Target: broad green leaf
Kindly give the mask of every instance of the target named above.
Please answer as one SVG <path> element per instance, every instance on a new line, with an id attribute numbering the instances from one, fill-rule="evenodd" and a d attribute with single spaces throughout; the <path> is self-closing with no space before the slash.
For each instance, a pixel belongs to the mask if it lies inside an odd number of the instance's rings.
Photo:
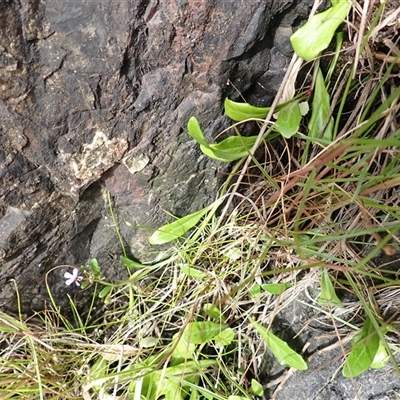
<path id="1" fill-rule="evenodd" d="M 209 206 L 186 216 L 178 219 L 171 223 L 165 225 L 156 230 L 149 238 L 149 243 L 153 245 L 165 244 L 181 237 L 188 231 L 196 225 L 205 214 L 209 211 L 211 207 Z"/>
<path id="2" fill-rule="evenodd" d="M 204 136 L 198 121 L 195 117 L 191 117 L 188 122 L 188 131 L 189 135 L 193 138 L 200 144 L 206 147 L 208 147 L 208 143 Z"/>
<path id="3" fill-rule="evenodd" d="M 195 321 L 188 324 L 185 328 L 183 335 L 184 340 L 189 343 L 200 344 L 206 343 L 213 339 L 222 331 L 229 326 L 226 324 L 215 323 L 210 321 Z"/>
<path id="4" fill-rule="evenodd" d="M 200 144 L 200 148 L 203 153 L 211 158 L 224 162 L 229 162 L 237 160 L 248 155 L 257 138 L 256 136 L 252 137 L 231 136 L 223 140 L 217 144 L 209 144 L 203 134 L 200 125 L 195 117 L 190 117 L 188 124 L 188 134 Z"/>
<path id="5" fill-rule="evenodd" d="M 354 337 L 352 343 L 352 348 L 347 358 L 342 371 L 343 376 L 347 378 L 353 378 L 358 376 L 367 370 L 371 365 L 375 357 L 378 350 L 380 341 L 379 336 L 374 327 L 374 326 L 369 318 L 367 318 L 361 331 L 361 332 Z"/>
<path id="6" fill-rule="evenodd" d="M 120 260 L 124 266 L 128 267 L 129 268 L 134 268 L 139 269 L 148 268 L 149 266 L 144 265 L 129 259 L 129 258 L 122 256 L 120 256 Z"/>
<path id="7" fill-rule="evenodd" d="M 105 286 L 100 292 L 98 296 L 99 298 L 103 298 L 107 296 L 110 292 L 112 290 L 112 286 Z"/>
<path id="8" fill-rule="evenodd" d="M 293 48 L 297 55 L 307 61 L 310 61 L 318 56 L 320 52 L 326 49 L 330 43 L 336 30 L 346 17 L 352 4 L 347 0 L 339 0 L 336 5 L 335 5 L 324 12 L 312 16 L 306 24 L 295 32 L 290 38 Z"/>
<path id="9" fill-rule="evenodd" d="M 294 101 L 290 103 L 285 107 L 280 110 L 275 126 L 279 133 L 284 137 L 288 139 L 297 133 L 299 128 L 302 117 L 298 101 Z"/>
<path id="10" fill-rule="evenodd" d="M 387 365 L 388 362 L 390 358 L 385 347 L 383 342 L 380 339 L 378 349 L 373 361 L 370 366 L 371 368 L 378 369 L 382 368 Z"/>
<path id="11" fill-rule="evenodd" d="M 259 107 L 253 106 L 247 103 L 241 103 L 235 102 L 226 98 L 224 102 L 224 106 L 226 115 L 230 118 L 235 121 L 242 121 L 253 118 L 260 119 L 264 119 L 267 115 L 270 109 L 269 107 Z"/>
<path id="12" fill-rule="evenodd" d="M 262 397 L 264 392 L 263 386 L 257 381 L 257 380 L 253 379 L 251 381 L 251 391 L 257 396 Z"/>
<path id="13" fill-rule="evenodd" d="M 249 294 L 250 298 L 255 298 L 260 295 L 261 291 L 261 286 L 259 284 L 255 283 L 254 283 L 249 290 Z"/>
<path id="14" fill-rule="evenodd" d="M 234 161 L 249 155 L 249 152 L 258 138 L 255 136 L 247 137 L 231 136 L 216 144 L 211 144 L 207 147 L 202 145 L 200 147 L 203 153 L 212 158 L 225 162 L 229 162 Z"/>
<path id="15" fill-rule="evenodd" d="M 296 353 L 286 342 L 280 339 L 267 329 L 250 318 L 250 321 L 253 326 L 258 332 L 263 339 L 270 350 L 276 358 L 281 365 L 287 365 L 293 368 L 300 370 L 307 370 L 308 366 L 300 354 Z"/>
<path id="16" fill-rule="evenodd" d="M 233 329 L 231 328 L 227 328 L 222 331 L 216 336 L 213 338 L 214 342 L 217 347 L 222 347 L 229 346 L 233 341 L 235 337 L 235 333 Z"/>
<path id="17" fill-rule="evenodd" d="M 318 304 L 323 305 L 338 307 L 343 307 L 343 304 L 336 294 L 335 290 L 330 278 L 328 270 L 326 268 L 322 271 L 321 278 L 321 292 L 318 297 Z"/>
<path id="18" fill-rule="evenodd" d="M 180 268 L 182 272 L 188 276 L 196 278 L 203 278 L 207 277 L 207 274 L 189 265 L 180 265 Z"/>
<path id="19" fill-rule="evenodd" d="M 292 284 L 288 283 L 271 283 L 269 284 L 265 284 L 261 285 L 261 288 L 266 291 L 272 294 L 277 295 L 281 294 L 292 286 Z"/>
<path id="20" fill-rule="evenodd" d="M 221 312 L 219 308 L 214 305 L 210 303 L 208 303 L 203 306 L 203 311 L 210 317 L 217 320 L 222 319 L 224 320 L 225 318 Z"/>
<path id="21" fill-rule="evenodd" d="M 248 397 L 239 396 L 235 395 L 230 395 L 228 398 L 228 400 L 248 400 Z"/>
<path id="22" fill-rule="evenodd" d="M 170 360 L 171 365 L 176 365 L 184 362 L 185 360 L 192 359 L 195 353 L 196 348 L 196 344 L 187 342 L 179 332 L 173 336 L 172 344 L 173 352 L 171 358 L 171 362 Z"/>
<path id="23" fill-rule="evenodd" d="M 309 137 L 317 138 L 323 128 L 326 127 L 322 133 L 322 138 L 331 141 L 333 140 L 333 118 L 330 119 L 327 125 L 326 124 L 327 119 L 329 115 L 330 109 L 330 98 L 329 94 L 326 89 L 325 83 L 320 69 L 318 69 L 317 75 L 315 83 L 314 90 L 312 106 L 312 114 L 308 125 L 309 133 Z"/>

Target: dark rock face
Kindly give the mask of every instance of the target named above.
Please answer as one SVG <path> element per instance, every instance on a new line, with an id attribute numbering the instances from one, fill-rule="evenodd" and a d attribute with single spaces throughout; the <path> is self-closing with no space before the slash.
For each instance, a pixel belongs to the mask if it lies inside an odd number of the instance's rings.
<path id="1" fill-rule="evenodd" d="M 122 279 L 126 272 L 118 260 L 121 249 L 110 215 L 107 200 L 107 190 L 111 194 L 122 235 L 132 256 L 144 261 L 153 258 L 146 241 L 152 230 L 167 221 L 163 209 L 179 216 L 199 209 L 214 199 L 225 167 L 204 157 L 184 130 L 188 119 L 192 115 L 198 116 L 209 138 L 228 123 L 222 113 L 222 99 L 234 91 L 227 83 L 229 79 L 241 90 L 260 79 L 268 88 L 268 75 L 284 68 L 287 62 L 287 40 L 298 15 L 307 14 L 310 1 L 220 0 L 130 0 L 115 2 L 23 0 L 19 1 L 7 0 L 0 4 L 0 205 L 0 309 L 16 310 L 15 284 L 18 288 L 22 310 L 41 310 L 47 297 L 46 281 L 60 306 L 67 302 L 67 288 L 62 277 L 67 265 L 83 264 L 93 257 L 97 258 L 107 279 Z"/>
<path id="2" fill-rule="evenodd" d="M 287 307 L 274 318 L 273 331 L 290 344 L 293 349 L 300 353 L 305 349 L 304 355 L 308 365 L 308 370 L 304 371 L 291 370 L 282 366 L 267 352 L 264 357 L 264 372 L 263 381 L 268 383 L 274 380 L 284 382 L 271 387 L 269 391 L 265 394 L 267 399 L 284 400 L 290 399 L 303 400 L 396 400 L 400 389 L 400 379 L 392 361 L 383 368 L 377 369 L 370 368 L 362 374 L 352 379 L 342 377 L 342 372 L 344 361 L 344 355 L 350 351 L 350 342 L 351 336 L 347 336 L 345 326 L 339 320 L 356 322 L 359 305 L 356 297 L 344 292 L 340 294 L 341 300 L 348 304 L 346 308 L 334 310 L 338 320 L 334 322 L 341 335 L 340 342 L 332 328 L 332 316 L 321 312 L 310 305 L 310 298 L 316 299 L 320 290 L 319 285 L 307 288 L 307 294 L 303 292 Z M 396 272 L 400 264 L 397 257 L 392 257 L 381 254 L 374 259 L 377 265 L 390 265 Z M 395 300 L 389 308 L 386 300 L 378 295 L 377 300 L 378 304 L 386 303 L 383 317 L 388 319 L 390 314 L 398 311 L 398 305 Z M 393 353 L 398 364 L 400 358 L 398 354 Z M 353 312 L 351 306 L 353 302 Z"/>

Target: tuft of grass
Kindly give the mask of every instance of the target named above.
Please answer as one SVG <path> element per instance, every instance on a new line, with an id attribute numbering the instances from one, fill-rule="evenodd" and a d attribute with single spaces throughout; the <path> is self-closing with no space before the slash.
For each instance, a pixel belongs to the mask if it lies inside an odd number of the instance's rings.
<path id="1" fill-rule="evenodd" d="M 386 37 L 393 19 L 384 2 L 379 7 L 353 2 L 343 31 L 336 33 L 337 21 L 331 27 L 335 46 L 320 55 L 306 53 L 312 67 L 309 78 L 295 92 L 295 83 L 302 61 L 296 55 L 272 107 L 260 108 L 226 99 L 225 112 L 236 122 L 232 127 L 235 135 L 218 143 L 207 142 L 196 119 L 189 120 L 188 132 L 199 144 L 204 154 L 223 162 L 236 162 L 217 200 L 207 207 L 159 228 L 149 239 L 153 245 L 172 242 L 167 259 L 146 265 L 127 259 L 124 247 L 120 265 L 129 271 L 129 280 L 118 282 L 104 281 L 96 260 L 81 268 L 81 288 L 93 288 L 93 298 L 85 315 L 81 315 L 71 297 L 69 315 L 61 313 L 48 287 L 51 301 L 48 309 L 29 319 L 0 313 L 0 399 L 127 399 L 132 400 L 219 399 L 240 400 L 278 394 L 277 382 L 265 381 L 264 356 L 269 351 L 281 365 L 304 371 L 307 367 L 307 350 L 280 337 L 273 324 L 291 304 L 299 303 L 316 310 L 316 319 L 329 326 L 343 352 L 343 376 L 354 379 L 370 367 L 381 368 L 390 360 L 398 371 L 395 354 L 400 350 L 397 343 L 399 278 L 387 265 L 376 266 L 376 260 L 383 254 L 390 258 L 399 252 L 400 210 L 398 188 L 400 182 L 399 75 L 399 53 L 395 44 Z M 249 120 L 258 122 L 259 129 L 251 138 L 241 135 L 241 126 Z M 335 1 L 333 5 L 341 14 L 351 5 Z M 310 36 L 318 41 L 319 51 L 330 45 Z M 305 26 L 301 34 L 312 35 Z M 109 197 L 111 216 L 116 220 Z M 301 296 L 311 292 L 307 301 Z"/>

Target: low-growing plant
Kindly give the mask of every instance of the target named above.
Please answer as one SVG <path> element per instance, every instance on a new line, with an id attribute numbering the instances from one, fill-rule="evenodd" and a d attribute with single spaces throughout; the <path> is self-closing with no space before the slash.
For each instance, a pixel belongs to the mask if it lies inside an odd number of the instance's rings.
<path id="1" fill-rule="evenodd" d="M 289 345 L 274 328 L 274 320 L 291 302 L 302 304 L 329 318 L 343 350 L 343 376 L 354 379 L 370 368 L 383 368 L 390 360 L 397 369 L 395 353 L 399 351 L 398 344 L 390 339 L 398 323 L 390 305 L 392 290 L 398 290 L 399 281 L 389 269 L 375 267 L 372 261 L 380 252 L 391 254 L 397 251 L 400 209 L 396 189 L 400 182 L 400 131 L 395 124 L 400 87 L 393 84 L 398 67 L 399 55 L 383 61 L 373 68 L 359 70 L 358 63 L 371 38 L 386 26 L 379 22 L 385 14 L 384 1 L 375 12 L 366 33 L 362 31 L 354 49 L 343 49 L 344 20 L 354 18 L 346 27 L 350 31 L 360 17 L 365 27 L 366 14 L 359 15 L 360 7 L 346 0 L 335 0 L 327 11 L 312 16 L 291 38 L 295 54 L 278 94 L 270 107 L 259 107 L 225 98 L 224 112 L 233 122 L 230 129 L 234 134 L 217 143 L 208 142 L 196 117 L 189 118 L 188 135 L 196 141 L 202 153 L 218 162 L 232 163 L 232 171 L 214 202 L 201 210 L 171 221 L 155 230 L 148 240 L 153 246 L 171 244 L 166 258 L 145 265 L 128 258 L 109 196 L 110 212 L 121 241 L 121 267 L 127 269 L 129 277 L 121 282 L 107 282 L 102 275 L 102 267 L 94 259 L 87 265 L 65 270 L 66 287 L 92 291 L 93 297 L 84 317 L 70 297 L 70 317 L 61 312 L 48 287 L 51 303 L 48 309 L 30 319 L 0 313 L 0 329 L 4 345 L 0 353 L 0 398 L 65 399 L 127 399 L 132 400 L 213 399 L 243 400 L 266 396 L 268 385 L 260 361 L 268 350 L 280 365 L 302 372 L 308 369 L 307 353 L 299 346 Z M 296 79 L 304 60 L 313 65 L 307 86 L 296 89 Z M 311 302 L 305 302 L 298 296 L 308 288 L 318 288 Z M 253 135 L 246 136 L 242 127 L 250 121 L 259 128 Z M 328 49 L 333 38 L 336 43 L 334 51 L 320 54 Z M 342 295 L 343 291 L 353 296 L 352 306 Z M 337 310 L 345 310 L 350 317 L 341 317 Z M 337 72 L 344 60 L 346 73 Z"/>

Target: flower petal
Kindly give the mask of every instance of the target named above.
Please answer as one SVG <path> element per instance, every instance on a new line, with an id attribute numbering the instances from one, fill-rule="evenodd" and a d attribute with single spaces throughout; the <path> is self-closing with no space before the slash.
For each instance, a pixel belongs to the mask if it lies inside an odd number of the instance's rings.
<path id="1" fill-rule="evenodd" d="M 65 272 L 64 274 L 64 278 L 68 279 L 75 278 L 74 275 L 73 275 L 69 272 Z"/>
<path id="2" fill-rule="evenodd" d="M 70 286 L 75 280 L 74 276 L 73 278 L 68 279 L 65 283 L 67 286 Z"/>

